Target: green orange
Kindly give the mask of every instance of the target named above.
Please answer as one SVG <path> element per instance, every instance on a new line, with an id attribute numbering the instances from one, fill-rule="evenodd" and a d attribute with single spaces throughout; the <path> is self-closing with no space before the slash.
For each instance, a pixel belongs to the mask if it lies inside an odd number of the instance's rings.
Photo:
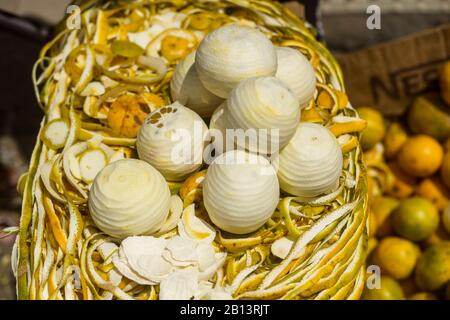
<path id="1" fill-rule="evenodd" d="M 420 197 L 413 197 L 402 201 L 392 215 L 392 224 L 395 231 L 399 235 L 412 241 L 421 241 L 426 239 L 436 231 L 439 225 L 439 215 L 435 206 L 429 201 Z"/>
<path id="2" fill-rule="evenodd" d="M 397 281 L 390 277 L 386 276 L 381 276 L 379 288 L 374 288 L 370 289 L 366 286 L 362 296 L 362 300 L 404 300 L 405 298 L 403 291 L 401 287 Z"/>
<path id="3" fill-rule="evenodd" d="M 432 292 L 444 288 L 450 280 L 450 242 L 443 242 L 436 244 L 429 247 L 418 260 L 415 272 L 415 279 L 418 286 L 421 290 Z"/>

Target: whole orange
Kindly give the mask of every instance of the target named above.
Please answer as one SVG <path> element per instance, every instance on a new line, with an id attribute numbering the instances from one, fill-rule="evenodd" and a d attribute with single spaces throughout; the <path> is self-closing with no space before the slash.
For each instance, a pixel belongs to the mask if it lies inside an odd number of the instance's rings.
<path id="1" fill-rule="evenodd" d="M 427 177 L 432 175 L 438 171 L 443 161 L 443 148 L 436 140 L 429 136 L 423 135 L 418 135 L 408 139 L 404 144 L 401 149 L 398 156 L 398 163 L 405 172 L 416 177 Z"/>
<path id="2" fill-rule="evenodd" d="M 395 279 L 405 279 L 409 277 L 413 271 L 418 257 L 420 253 L 420 249 L 412 241 L 397 237 L 385 237 L 380 242 L 374 252 L 373 259 L 375 264 L 379 265 L 383 273 L 387 274 Z"/>
<path id="3" fill-rule="evenodd" d="M 412 241 L 418 242 L 426 239 L 436 231 L 439 225 L 439 213 L 435 206 L 429 201 L 423 198 L 417 197 L 413 197 L 402 201 L 392 214 L 392 224 L 396 233 L 401 236 Z"/>
<path id="4" fill-rule="evenodd" d="M 380 280 L 379 287 L 370 288 L 366 286 L 361 298 L 364 300 L 404 300 L 405 298 L 402 288 L 396 280 L 388 276 L 381 276 Z"/>

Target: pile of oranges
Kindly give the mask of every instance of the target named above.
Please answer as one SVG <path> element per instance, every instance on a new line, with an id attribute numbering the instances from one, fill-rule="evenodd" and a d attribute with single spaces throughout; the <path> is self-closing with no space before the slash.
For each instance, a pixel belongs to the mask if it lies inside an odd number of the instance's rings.
<path id="1" fill-rule="evenodd" d="M 365 288 L 362 299 L 450 299 L 450 111 L 450 95 L 450 61 L 443 69 L 441 80 L 442 91 L 440 97 L 421 96 L 416 99 L 407 114 L 400 119 L 386 119 L 375 108 L 363 107 L 358 109 L 360 116 L 367 121 L 368 125 L 361 138 L 368 172 L 368 182 L 370 202 L 369 227 L 369 252 L 367 264 L 380 267 L 381 275 L 378 288 L 372 289 Z"/>

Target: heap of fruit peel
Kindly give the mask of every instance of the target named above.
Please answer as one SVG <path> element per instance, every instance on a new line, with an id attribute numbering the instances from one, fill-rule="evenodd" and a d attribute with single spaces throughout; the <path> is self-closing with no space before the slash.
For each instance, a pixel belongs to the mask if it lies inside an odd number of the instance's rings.
<path id="1" fill-rule="evenodd" d="M 81 28 L 73 30 L 61 24 L 59 33 L 42 51 L 34 71 L 36 95 L 45 115 L 28 172 L 18 185 L 23 197 L 22 219 L 13 257 L 19 299 L 357 299 L 363 290 L 367 241 L 367 189 L 358 134 L 367 126 L 348 102 L 340 69 L 331 55 L 315 38 L 313 29 L 276 2 L 265 0 L 96 1 L 74 1 L 81 9 Z M 268 134 L 225 145 L 218 138 L 230 130 L 275 129 L 280 135 Z M 206 162 L 205 150 L 214 150 L 214 161 Z"/>
<path id="2" fill-rule="evenodd" d="M 450 118 L 448 93 L 450 89 L 450 62 L 443 67 L 441 75 L 441 99 L 437 93 L 416 97 L 404 116 L 400 119 L 386 119 L 375 109 L 364 107 L 358 109 L 360 116 L 368 121 L 368 127 L 362 134 L 361 143 L 365 150 L 364 154 L 368 170 L 370 217 L 369 218 L 369 250 L 368 265 L 375 265 L 380 267 L 382 275 L 379 289 L 366 289 L 363 295 L 364 299 L 402 299 L 433 300 L 441 298 L 450 298 L 450 136 Z"/>

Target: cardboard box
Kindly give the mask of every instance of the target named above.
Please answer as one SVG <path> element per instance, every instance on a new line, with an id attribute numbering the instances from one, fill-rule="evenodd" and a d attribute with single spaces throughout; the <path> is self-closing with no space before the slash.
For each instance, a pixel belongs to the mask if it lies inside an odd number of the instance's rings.
<path id="1" fill-rule="evenodd" d="M 296 1 L 288 1 L 283 4 L 295 14 L 299 17 L 303 19 L 305 18 L 305 9 L 303 5 L 300 2 Z"/>
<path id="2" fill-rule="evenodd" d="M 13 13 L 19 16 L 36 18 L 52 24 L 55 24 L 63 18 L 66 13 L 66 10 L 72 0 L 13 0 L 0 0 L 0 9 Z"/>
<path id="3" fill-rule="evenodd" d="M 440 67 L 450 59 L 450 23 L 440 27 L 428 30 L 353 53 L 337 56 L 343 70 L 347 89 L 352 105 L 356 107 L 366 105 L 372 106 L 378 109 L 388 116 L 395 116 L 403 114 L 415 96 L 426 92 L 438 90 L 438 76 Z"/>

